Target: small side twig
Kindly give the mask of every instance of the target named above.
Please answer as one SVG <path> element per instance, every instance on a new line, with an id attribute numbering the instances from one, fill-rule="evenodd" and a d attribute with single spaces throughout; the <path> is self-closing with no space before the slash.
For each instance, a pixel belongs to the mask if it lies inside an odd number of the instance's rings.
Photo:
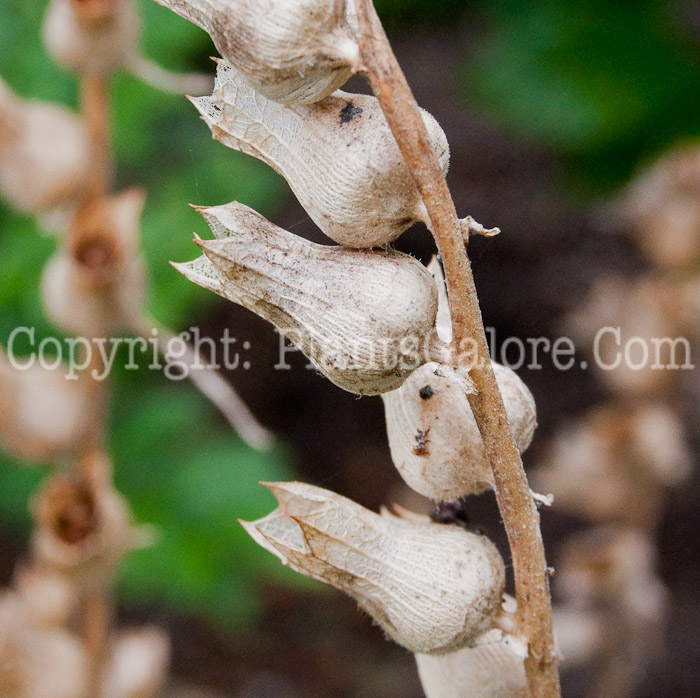
<path id="1" fill-rule="evenodd" d="M 441 254 L 447 283 L 453 327 L 453 358 L 459 368 L 468 370 L 478 393 L 468 397 L 494 473 L 496 497 L 510 544 L 516 585 L 517 611 L 514 633 L 527 641 L 529 652 L 525 665 L 531 695 L 535 698 L 557 698 L 560 692 L 552 629 L 551 607 L 544 550 L 539 527 L 539 516 L 531 495 L 518 450 L 510 430 L 504 405 L 494 375 L 472 273 L 455 207 L 413 95 L 393 52 L 371 0 L 357 0 L 361 56 L 370 82 L 429 213 L 432 231 Z M 470 364 L 466 364 L 467 346 L 476 352 L 469 354 Z"/>

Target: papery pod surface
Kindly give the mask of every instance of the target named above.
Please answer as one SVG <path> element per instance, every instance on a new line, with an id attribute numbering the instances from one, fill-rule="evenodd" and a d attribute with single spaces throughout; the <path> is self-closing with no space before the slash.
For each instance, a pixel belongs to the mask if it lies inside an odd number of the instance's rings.
<path id="1" fill-rule="evenodd" d="M 279 502 L 278 508 L 265 518 L 243 525 L 256 541 L 296 571 L 342 590 L 357 600 L 360 606 L 374 618 L 394 641 L 414 652 L 443 652 L 472 643 L 491 626 L 500 608 L 504 582 L 504 564 L 494 545 L 485 537 L 454 526 L 404 519 L 388 514 L 380 516 L 345 498 L 321 488 L 299 483 L 267 483 Z"/>
<path id="2" fill-rule="evenodd" d="M 316 102 L 340 87 L 351 75 L 357 63 L 359 51 L 346 20 L 345 0 L 155 0 L 208 32 L 222 56 L 240 71 L 247 83 L 261 95 L 286 105 Z"/>
<path id="3" fill-rule="evenodd" d="M 279 228 L 251 209 L 237 202 L 229 205 L 200 209 L 218 239 L 198 242 L 206 255 L 188 264 L 174 265 L 190 280 L 251 310 L 272 323 L 309 357 L 321 373 L 343 389 L 359 394 L 377 394 L 395 388 L 403 382 L 409 373 L 429 358 L 437 309 L 437 291 L 431 275 L 417 260 L 396 251 L 378 252 L 316 245 Z"/>
<path id="4" fill-rule="evenodd" d="M 338 92 L 316 104 L 286 108 L 255 93 L 226 62 L 220 62 L 217 71 L 217 82 L 212 96 L 192 100 L 217 140 L 234 149 L 255 156 L 272 167 L 284 177 L 311 218 L 327 236 L 342 245 L 360 248 L 380 246 L 392 241 L 417 220 L 428 221 L 426 210 L 377 99 L 371 96 Z M 423 110 L 422 115 L 434 147 L 445 172 L 449 161 L 449 149 L 445 135 L 433 117 Z"/>

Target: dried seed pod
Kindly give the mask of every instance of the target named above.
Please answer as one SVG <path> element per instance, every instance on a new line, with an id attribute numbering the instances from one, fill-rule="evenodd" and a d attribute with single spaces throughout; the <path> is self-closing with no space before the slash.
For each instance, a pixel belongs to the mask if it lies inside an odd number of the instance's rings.
<path id="1" fill-rule="evenodd" d="M 691 471 L 692 459 L 679 418 L 666 406 L 652 403 L 633 405 L 622 403 L 595 408 L 585 415 L 578 424 L 567 427 L 555 437 L 542 466 L 533 473 L 533 486 L 539 491 L 553 492 L 558 508 L 597 522 L 626 522 L 645 528 L 654 525 L 658 518 L 665 488 L 677 486 L 686 480 Z"/>
<path id="2" fill-rule="evenodd" d="M 251 310 L 272 323 L 306 354 L 321 372 L 338 386 L 353 393 L 371 395 L 394 389 L 404 381 L 409 373 L 430 358 L 437 305 L 437 293 L 432 277 L 417 260 L 396 251 L 379 252 L 315 245 L 279 228 L 248 207 L 234 202 L 223 206 L 199 209 L 218 238 L 214 241 L 197 241 L 205 256 L 187 264 L 174 264 L 176 268 L 192 281 Z"/>
<path id="3" fill-rule="evenodd" d="M 11 206 L 21 211 L 35 215 L 46 214 L 58 208 L 75 205 L 87 183 L 89 172 L 90 157 L 87 133 L 83 123 L 77 116 L 65 108 L 48 103 L 20 100 L 0 79 L 0 193 Z"/>
<path id="4" fill-rule="evenodd" d="M 67 626 L 71 618 L 77 609 L 78 599 L 77 591 L 66 576 L 55 571 L 34 565 L 20 565 L 15 569 L 14 578 L 14 588 L 23 605 L 28 618 L 38 627 L 55 629 Z"/>
<path id="5" fill-rule="evenodd" d="M 99 588 L 110 582 L 119 563 L 126 552 L 137 545 L 138 540 L 126 503 L 107 482 L 90 481 L 77 475 L 57 474 L 52 477 L 33 503 L 32 507 L 35 524 L 32 546 L 35 560 L 41 565 L 64 574 L 83 590 Z"/>
<path id="6" fill-rule="evenodd" d="M 155 0 L 208 32 L 222 56 L 240 71 L 249 85 L 266 98 L 288 105 L 317 102 L 340 87 L 358 66 L 359 51 L 351 29 L 346 22 L 345 0 L 270 0 L 262 6 L 258 0 Z"/>
<path id="7" fill-rule="evenodd" d="M 648 275 L 633 281 L 620 276 L 601 278 L 593 287 L 585 304 L 568 317 L 566 328 L 578 343 L 590 345 L 598 378 L 618 394 L 637 399 L 641 396 L 660 396 L 673 390 L 683 375 L 691 364 L 690 344 L 686 335 L 698 326 L 698 313 L 697 290 L 691 285 L 667 278 Z"/>
<path id="8" fill-rule="evenodd" d="M 451 501 L 492 488 L 494 484 L 492 470 L 470 405 L 463 389 L 447 376 L 435 374 L 439 364 L 431 362 L 414 371 L 399 389 L 383 394 L 388 436 L 393 461 L 406 483 L 420 494 L 438 500 Z M 533 397 L 521 379 L 510 369 L 493 362 L 493 367 L 514 437 L 522 453 L 530 444 L 536 425 L 536 410 Z M 452 336 L 448 301 L 439 264 L 434 258 L 428 268 L 437 278 L 439 301 L 437 331 L 440 339 L 448 343 Z"/>
<path id="9" fill-rule="evenodd" d="M 631 229 L 632 235 L 639 246 L 652 263 L 665 268 L 670 268 L 692 264 L 700 258 L 700 147 L 696 144 L 685 145 L 666 154 L 649 168 L 641 172 L 627 188 L 617 205 L 618 212 Z"/>
<path id="10" fill-rule="evenodd" d="M 74 220 L 69 249 L 60 250 L 49 262 L 44 271 L 41 288 L 43 302 L 49 318 L 65 331 L 89 338 L 109 336 L 132 328 L 140 314 L 146 287 L 145 267 L 138 251 L 140 234 L 139 219 L 145 197 L 140 190 L 130 189 L 120 194 L 93 201 L 79 211 Z"/>
<path id="11" fill-rule="evenodd" d="M 0 594 L 0 695 L 4 698 L 87 698 L 87 665 L 85 653 L 78 637 L 64 630 L 49 630 L 35 625 L 27 614 L 21 600 L 13 593 Z"/>
<path id="12" fill-rule="evenodd" d="M 162 694 L 166 682 L 170 652 L 170 642 L 166 634 L 157 628 L 151 627 L 121 632 L 117 638 L 107 665 L 100 698 L 156 698 Z"/>
<path id="13" fill-rule="evenodd" d="M 15 368 L 0 348 L 0 445 L 14 458 L 30 462 L 57 463 L 76 452 L 84 435 L 89 431 L 92 417 L 89 413 L 89 384 L 83 380 L 67 380 L 65 369 L 52 370 L 36 364 L 24 369 Z"/>
<path id="14" fill-rule="evenodd" d="M 524 666 L 524 659 L 527 655 L 527 648 L 502 630 L 494 628 L 481 636 L 473 647 L 466 647 L 450 653 L 437 655 L 415 654 L 419 675 L 426 698 L 528 698 L 529 694 Z"/>
<path id="15" fill-rule="evenodd" d="M 380 516 L 345 498 L 319 487 L 294 483 L 266 483 L 278 500 L 278 508 L 266 517 L 254 522 L 241 522 L 254 540 L 296 571 L 342 590 L 357 600 L 360 606 L 373 617 L 393 640 L 414 652 L 443 652 L 473 643 L 477 637 L 490 628 L 500 608 L 504 583 L 504 564 L 494 545 L 486 538 L 457 527 L 402 519 L 386 513 Z"/>
<path id="16" fill-rule="evenodd" d="M 217 82 L 212 96 L 192 100 L 217 140 L 234 149 L 255 156 L 269 165 L 284 177 L 312 219 L 331 239 L 345 246 L 362 248 L 383 245 L 395 239 L 416 220 L 429 221 L 426 211 L 376 97 L 338 92 L 316 104 L 286 108 L 259 95 L 225 62 L 220 62 L 217 71 Z M 449 161 L 449 149 L 445 135 L 433 117 L 423 111 L 423 117 L 434 147 L 445 171 Z"/>
<path id="17" fill-rule="evenodd" d="M 92 73 L 107 75 L 128 65 L 134 56 L 138 56 L 138 43 L 140 32 L 140 21 L 134 0 L 52 0 L 47 11 L 44 24 L 44 41 L 49 54 L 61 65 L 68 69 L 81 74 Z"/>

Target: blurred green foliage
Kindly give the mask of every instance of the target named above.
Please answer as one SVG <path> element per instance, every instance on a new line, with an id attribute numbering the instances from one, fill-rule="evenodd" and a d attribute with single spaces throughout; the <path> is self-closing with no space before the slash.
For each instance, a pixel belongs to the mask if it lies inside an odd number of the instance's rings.
<path id="1" fill-rule="evenodd" d="M 496 0 L 479 4 L 486 29 L 465 69 L 465 92 L 471 104 L 478 103 L 511 134 L 545 146 L 566 160 L 574 177 L 589 193 L 604 191 L 625 181 L 640 159 L 651 158 L 674 141 L 700 135 L 700 43 L 689 22 L 693 3 L 652 0 L 580 0 L 571 4 L 546 0 Z"/>

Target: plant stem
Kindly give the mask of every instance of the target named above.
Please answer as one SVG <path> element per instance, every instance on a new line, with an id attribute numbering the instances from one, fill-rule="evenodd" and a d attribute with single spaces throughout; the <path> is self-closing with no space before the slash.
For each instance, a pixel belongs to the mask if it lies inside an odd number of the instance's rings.
<path id="1" fill-rule="evenodd" d="M 109 102 L 108 77 L 95 73 L 86 73 L 81 76 L 81 110 L 88 132 L 92 158 L 91 169 L 90 185 L 84 196 L 86 202 L 106 194 L 109 188 L 109 183 L 111 167 L 111 159 L 109 141 Z"/>
<path id="2" fill-rule="evenodd" d="M 496 497 L 509 541 L 513 563 L 517 603 L 515 633 L 527 641 L 529 652 L 525 665 L 531 696 L 535 698 L 557 698 L 560 694 L 558 674 L 553 639 L 547 568 L 537 512 L 491 365 L 490 356 L 472 273 L 454 204 L 412 92 L 395 57 L 371 0 L 357 0 L 357 7 L 361 56 L 372 88 L 378 99 L 430 216 L 431 226 L 444 266 L 453 325 L 453 355 L 457 367 L 467 370 L 479 393 L 468 397 L 493 470 Z"/>

